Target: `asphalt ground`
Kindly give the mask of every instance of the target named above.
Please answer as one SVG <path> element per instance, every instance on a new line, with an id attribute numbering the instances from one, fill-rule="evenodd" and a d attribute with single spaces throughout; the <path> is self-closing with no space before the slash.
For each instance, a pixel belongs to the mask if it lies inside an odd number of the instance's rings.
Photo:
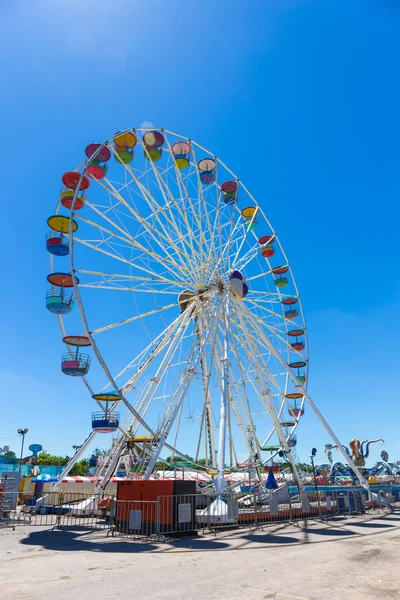
<path id="1" fill-rule="evenodd" d="M 165 543 L 137 542 L 122 538 L 106 538 L 104 532 L 90 532 L 83 530 L 52 531 L 47 528 L 21 525 L 15 531 L 0 528 L 0 598 L 10 600 L 112 600 L 121 598 L 159 600 L 245 599 L 308 600 L 351 600 L 400 599 L 400 512 L 381 512 L 370 515 L 335 519 L 331 521 L 303 521 L 295 525 L 273 524 L 260 529 L 224 531 L 180 539 Z"/>

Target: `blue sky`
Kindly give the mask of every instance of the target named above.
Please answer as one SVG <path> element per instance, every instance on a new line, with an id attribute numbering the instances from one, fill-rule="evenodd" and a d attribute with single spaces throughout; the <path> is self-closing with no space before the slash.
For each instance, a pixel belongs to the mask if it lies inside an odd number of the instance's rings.
<path id="1" fill-rule="evenodd" d="M 292 266 L 303 300 L 309 335 L 310 363 L 309 391 L 344 444 L 355 435 L 362 439 L 384 436 L 391 459 L 400 458 L 399 421 L 399 395 L 394 373 L 399 369 L 398 249 L 400 138 L 399 108 L 400 8 L 395 0 L 261 0 L 246 4 L 239 0 L 203 3 L 71 0 L 11 1 L 0 3 L 0 47 L 2 59 L 2 92 L 0 96 L 3 142 L 1 149 L 3 226 L 1 239 L 2 263 L 2 401 L 0 441 L 16 447 L 15 428 L 29 426 L 28 443 L 40 443 L 54 453 L 68 452 L 88 434 L 89 412 L 81 409 L 85 391 L 79 383 L 59 372 L 59 330 L 44 305 L 48 259 L 44 244 L 47 217 L 54 212 L 63 171 L 75 168 L 86 144 L 145 121 L 185 134 L 213 151 L 242 179 L 264 209 L 278 233 Z M 321 450 L 329 440 L 309 410 L 298 432 L 300 456 L 306 460 L 312 445 Z"/>

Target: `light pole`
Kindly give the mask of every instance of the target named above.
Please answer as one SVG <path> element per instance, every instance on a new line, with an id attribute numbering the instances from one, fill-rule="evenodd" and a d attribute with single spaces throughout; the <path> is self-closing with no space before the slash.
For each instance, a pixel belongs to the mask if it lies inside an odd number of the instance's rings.
<path id="1" fill-rule="evenodd" d="M 314 457 L 315 457 L 317 453 L 317 449 L 316 448 L 312 448 L 311 454 L 310 458 L 311 458 L 312 467 L 314 478 L 315 489 L 318 495 L 318 488 L 316 478 L 315 466 L 314 461 Z"/>
<path id="2" fill-rule="evenodd" d="M 75 455 L 78 451 L 82 446 L 83 445 L 73 445 L 72 447 L 75 451 Z"/>
<path id="3" fill-rule="evenodd" d="M 25 435 L 27 434 L 28 430 L 27 428 L 21 429 L 23 428 L 19 428 L 16 432 L 22 436 L 21 449 L 20 461 L 19 472 L 21 474 L 22 467 L 22 463 L 23 453 L 24 443 Z"/>
<path id="4" fill-rule="evenodd" d="M 315 457 L 317 453 L 317 449 L 316 448 L 312 448 L 311 454 L 310 458 L 311 458 L 312 467 L 314 478 L 314 483 L 317 496 L 319 511 L 320 517 L 321 515 L 321 504 L 320 499 L 317 482 L 315 467 L 314 461 L 314 457 Z"/>

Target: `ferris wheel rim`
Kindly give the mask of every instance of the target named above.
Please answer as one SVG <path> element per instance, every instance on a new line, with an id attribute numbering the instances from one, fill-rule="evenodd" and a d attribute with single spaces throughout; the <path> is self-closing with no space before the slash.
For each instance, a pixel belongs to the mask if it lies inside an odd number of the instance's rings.
<path id="1" fill-rule="evenodd" d="M 199 144 L 190 138 L 169 130 L 150 127 L 139 127 L 141 128 L 128 129 L 123 132 L 118 132 L 118 135 L 129 132 L 135 132 L 150 131 L 158 129 L 164 133 L 173 135 L 196 146 L 198 148 L 209 155 L 214 156 L 216 163 L 222 165 L 231 175 L 243 189 L 256 205 L 273 234 L 275 240 L 278 244 L 287 264 L 298 302 L 302 321 L 304 323 L 305 337 L 306 343 L 307 341 L 307 331 L 302 303 L 295 278 L 290 264 L 279 238 L 264 212 L 262 208 L 241 181 L 221 160 Z M 74 237 L 72 229 L 72 223 L 73 207 L 72 205 L 69 219 L 70 227 L 70 257 L 71 271 L 74 275 L 73 279 L 76 298 L 87 333 L 91 340 L 93 347 L 95 353 L 101 366 L 109 379 L 111 385 L 115 388 L 116 392 L 120 391 L 109 370 L 106 363 L 101 355 L 88 324 L 83 303 L 76 280 L 74 264 Z M 93 159 L 93 155 L 81 164 L 79 172 L 83 175 L 88 164 Z M 117 136 L 116 134 L 108 139 L 103 144 L 99 145 L 98 152 Z M 306 368 L 308 373 L 309 362 L 308 357 L 308 343 L 305 344 L 306 354 L 305 359 L 307 366 Z M 60 327 L 62 323 L 65 332 L 62 316 L 59 316 Z M 276 292 L 279 298 L 283 297 L 278 288 Z M 284 319 L 285 330 L 287 331 L 289 326 Z M 252 230 L 253 237 L 256 239 L 256 235 Z M 293 431 L 297 428 L 298 422 L 297 421 Z M 57 214 L 59 210 L 59 204 L 55 213 Z M 308 381 L 308 376 L 304 388 L 306 388 Z M 147 430 L 152 433 L 150 426 Z M 301 404 L 304 405 L 304 396 Z"/>

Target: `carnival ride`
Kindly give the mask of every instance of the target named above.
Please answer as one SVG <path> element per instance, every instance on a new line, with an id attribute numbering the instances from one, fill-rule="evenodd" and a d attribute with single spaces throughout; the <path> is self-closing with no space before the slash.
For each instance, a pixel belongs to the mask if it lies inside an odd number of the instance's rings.
<path id="1" fill-rule="evenodd" d="M 62 373 L 81 378 L 97 409 L 92 415 L 92 430 L 60 477 L 61 481 L 99 433 L 120 432 L 104 471 L 99 489 L 103 490 L 128 447 L 144 480 L 153 477 L 157 462 L 166 450 L 178 461 L 189 461 L 193 469 L 201 468 L 205 462 L 213 475 L 216 494 L 225 492 L 228 474 L 251 471 L 255 481 L 264 482 L 263 467 L 280 452 L 285 454 L 299 489 L 303 488 L 293 456 L 298 426 L 308 403 L 363 486 L 369 487 L 352 457 L 347 454 L 307 391 L 308 377 L 307 333 L 301 300 L 290 264 L 278 236 L 260 206 L 243 184 L 219 158 L 186 137 L 164 129 L 137 128 L 119 132 L 102 143 L 91 143 L 85 149 L 85 158 L 76 169 L 62 174 L 63 186 L 45 239 L 50 261 L 46 307 L 58 320 L 65 349 L 60 361 Z M 128 427 L 122 425 L 120 410 L 130 415 Z"/>
<path id="2" fill-rule="evenodd" d="M 370 445 L 379 442 L 384 443 L 384 440 L 381 438 L 374 440 L 369 441 L 365 440 L 361 443 L 356 437 L 349 441 L 349 445 L 351 452 L 347 446 L 342 444 L 342 448 L 344 449 L 346 453 L 353 461 L 356 466 L 361 467 L 365 466 L 367 458 L 369 457 L 369 451 Z M 325 447 L 325 452 L 327 453 L 333 449 L 337 449 L 337 446 L 327 444 Z"/>

